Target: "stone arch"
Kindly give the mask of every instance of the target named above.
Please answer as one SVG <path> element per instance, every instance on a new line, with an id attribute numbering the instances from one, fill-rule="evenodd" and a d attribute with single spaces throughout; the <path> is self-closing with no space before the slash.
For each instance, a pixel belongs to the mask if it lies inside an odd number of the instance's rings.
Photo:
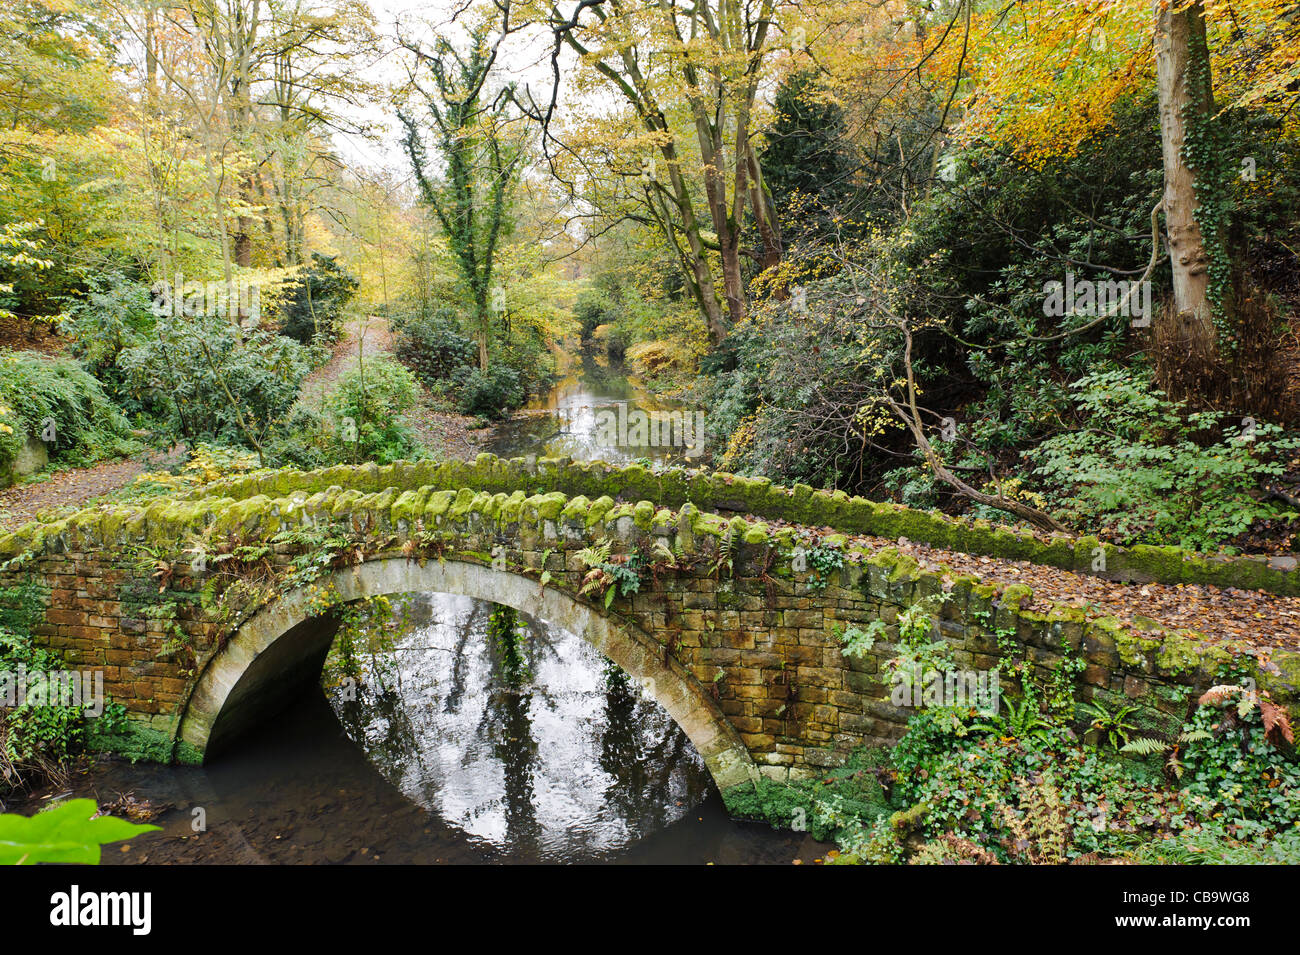
<path id="1" fill-rule="evenodd" d="M 410 592 L 443 592 L 501 603 L 579 635 L 633 678 L 666 710 L 699 751 L 720 790 L 757 777 L 757 768 L 739 735 L 693 675 L 672 658 L 666 660 L 663 648 L 637 625 L 605 615 L 554 585 L 541 588 L 535 579 L 457 560 L 416 562 L 405 558 L 386 558 L 338 570 L 311 585 L 286 594 L 251 617 L 203 667 L 181 718 L 180 737 L 204 753 L 259 721 L 274 698 L 307 681 L 317 679 L 337 627 L 312 609 L 312 600 L 322 587 L 332 586 L 343 601 Z"/>

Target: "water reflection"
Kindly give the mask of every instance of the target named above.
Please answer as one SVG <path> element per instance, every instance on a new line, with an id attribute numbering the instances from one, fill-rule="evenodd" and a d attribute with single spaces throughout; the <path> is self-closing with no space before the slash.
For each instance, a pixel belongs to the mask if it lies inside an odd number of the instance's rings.
<path id="1" fill-rule="evenodd" d="M 567 456 L 577 460 L 600 459 L 617 465 L 644 459 L 657 463 L 691 464 L 691 444 L 698 448 L 702 437 L 694 427 L 695 418 L 684 403 L 657 397 L 628 375 L 621 365 L 583 351 L 579 368 L 556 384 L 545 398 L 532 401 L 521 414 L 499 425 L 487 449 L 505 458 L 533 454 L 544 456 Z M 609 440 L 609 419 L 619 414 L 620 405 L 632 420 L 619 440 Z M 685 424 L 685 439 L 658 440 L 659 435 L 680 435 Z M 639 433 L 636 418 L 639 412 L 645 428 Z"/>
<path id="2" fill-rule="evenodd" d="M 346 682 L 332 693 L 333 704 L 348 735 L 365 750 L 380 773 L 409 799 L 493 848 L 524 859 L 585 859 L 608 855 L 684 817 L 710 793 L 711 781 L 701 757 L 665 711 L 643 697 L 624 675 L 578 637 L 543 622 L 520 617 L 522 669 L 510 667 L 505 643 L 489 634 L 489 605 L 456 595 L 424 594 L 402 598 L 399 608 L 411 613 L 376 625 L 367 635 L 373 651 L 361 654 L 361 688 L 347 700 Z"/>

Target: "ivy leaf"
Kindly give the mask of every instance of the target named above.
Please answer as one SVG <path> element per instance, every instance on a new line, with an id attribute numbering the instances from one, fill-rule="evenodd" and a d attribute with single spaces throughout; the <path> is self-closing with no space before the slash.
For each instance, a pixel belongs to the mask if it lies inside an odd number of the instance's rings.
<path id="1" fill-rule="evenodd" d="M 74 799 L 29 817 L 19 814 L 0 814 L 0 864 L 34 864 L 39 862 L 93 864 L 99 864 L 103 844 L 129 839 L 148 831 L 157 830 L 158 826 L 136 824 L 111 816 L 93 818 L 98 809 L 96 802 L 90 799 Z"/>

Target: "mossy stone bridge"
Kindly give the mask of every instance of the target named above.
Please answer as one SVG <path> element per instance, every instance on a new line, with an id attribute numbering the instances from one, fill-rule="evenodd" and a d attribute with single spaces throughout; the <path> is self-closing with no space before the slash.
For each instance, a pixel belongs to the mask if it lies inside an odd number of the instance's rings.
<path id="1" fill-rule="evenodd" d="M 434 590 L 496 601 L 578 633 L 642 685 L 688 733 L 722 789 L 763 776 L 780 779 L 817 774 L 863 744 L 887 744 L 899 737 L 911 712 L 892 704 L 882 668 L 897 652 L 899 616 L 920 602 L 929 610 L 933 634 L 949 643 L 960 668 L 993 669 L 1010 646 L 1044 672 L 1070 656 L 1085 661 L 1081 697 L 1140 705 L 1145 725 L 1169 728 L 1186 714 L 1188 691 L 1209 684 L 1217 667 L 1238 653 L 1276 700 L 1295 698 L 1300 671 L 1296 655 L 1274 653 L 1265 666 L 1250 647 L 1148 633 L 1071 608 L 1021 609 L 1028 588 L 994 586 L 955 572 L 923 571 L 911 557 L 859 538 L 910 538 L 950 549 L 1091 572 L 1103 553 L 1107 576 L 1122 580 L 1211 583 L 1300 595 L 1300 574 L 1285 561 L 1200 559 L 1171 549 L 1104 546 L 1094 539 L 1048 539 L 799 486 L 789 489 L 731 475 L 483 455 L 476 461 L 331 468 L 313 472 L 281 471 L 226 480 L 142 507 L 102 506 L 53 523 L 31 524 L 0 540 L 0 587 L 38 596 L 37 640 L 63 655 L 69 668 L 102 670 L 107 694 L 127 708 L 135 735 L 162 759 L 200 760 L 276 709 L 303 682 L 317 679 L 344 604 L 380 595 Z M 608 542 L 613 562 L 637 554 L 638 586 L 582 593 L 592 547 Z M 868 652 L 846 656 L 843 635 L 854 627 L 877 635 Z"/>

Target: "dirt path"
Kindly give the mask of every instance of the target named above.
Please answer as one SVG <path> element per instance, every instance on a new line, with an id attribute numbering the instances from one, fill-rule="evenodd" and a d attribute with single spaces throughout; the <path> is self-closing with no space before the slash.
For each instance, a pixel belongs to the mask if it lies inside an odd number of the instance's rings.
<path id="1" fill-rule="evenodd" d="M 385 319 L 377 316 L 365 316 L 348 324 L 329 361 L 310 375 L 304 383 L 300 401 L 319 412 L 325 395 L 346 372 L 357 368 L 359 360 L 393 354 L 395 346 L 394 337 Z M 421 384 L 416 406 L 406 417 L 418 443 L 438 456 L 448 458 L 471 459 L 482 450 L 492 431 L 475 427 L 479 422 L 473 417 L 436 410 L 425 388 Z"/>
<path id="2" fill-rule="evenodd" d="M 360 359 L 392 354 L 394 346 L 393 337 L 386 320 L 377 316 L 363 316 L 346 324 L 344 334 L 334 348 L 330 360 L 310 374 L 304 382 L 301 390 L 300 402 L 318 411 L 324 396 L 346 372 L 357 368 Z"/>
<path id="3" fill-rule="evenodd" d="M 104 496 L 129 484 L 144 471 L 165 469 L 184 457 L 178 447 L 170 452 L 149 451 L 129 458 L 101 462 L 89 467 L 44 472 L 40 480 L 16 485 L 0 490 L 0 533 L 7 533 L 37 518 L 38 512 L 48 510 L 72 510 L 90 500 Z"/>

